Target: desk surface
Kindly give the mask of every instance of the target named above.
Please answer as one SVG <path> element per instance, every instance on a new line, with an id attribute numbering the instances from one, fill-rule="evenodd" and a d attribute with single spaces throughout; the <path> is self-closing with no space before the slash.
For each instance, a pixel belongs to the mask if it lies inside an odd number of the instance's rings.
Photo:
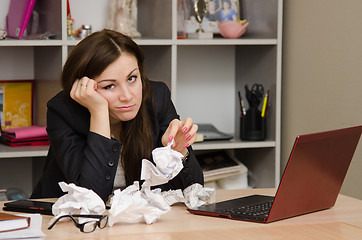
<path id="1" fill-rule="evenodd" d="M 331 239 L 341 240 L 346 239 L 361 239 L 362 233 L 362 201 L 347 196 L 339 195 L 335 206 L 330 209 L 288 219 L 266 224 L 239 221 L 220 218 L 193 215 L 188 212 L 183 204 L 173 205 L 171 211 L 163 215 L 156 223 L 149 225 L 144 223 L 136 224 L 119 224 L 103 229 L 97 229 L 92 233 L 82 233 L 70 222 L 60 222 L 51 230 L 47 230 L 48 223 L 52 217 L 43 215 L 43 222 L 42 231 L 47 235 L 47 239 L 125 239 L 129 240 L 138 239 L 196 239 L 200 240 L 223 239 L 312 239 L 316 238 L 332 240 Z M 221 190 L 217 191 L 217 201 L 225 200 L 238 197 L 254 194 L 274 195 L 276 189 L 249 189 L 247 190 Z M 0 206 L 2 210 L 2 202 Z"/>

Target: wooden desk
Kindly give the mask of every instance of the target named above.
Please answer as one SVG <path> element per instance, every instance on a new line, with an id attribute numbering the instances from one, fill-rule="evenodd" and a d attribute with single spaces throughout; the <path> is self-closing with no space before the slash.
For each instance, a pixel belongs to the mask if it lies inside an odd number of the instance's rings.
<path id="1" fill-rule="evenodd" d="M 162 216 L 156 223 L 149 225 L 144 223 L 136 224 L 119 224 L 103 229 L 97 229 L 92 233 L 82 233 L 74 226 L 72 222 L 60 222 L 56 224 L 52 230 L 47 230 L 48 223 L 52 217 L 43 215 L 43 222 L 42 231 L 47 235 L 47 239 L 126 239 L 130 240 L 137 239 L 159 239 L 163 240 L 176 239 L 189 239 L 208 240 L 215 239 L 219 240 L 224 239 L 272 239 L 326 239 L 330 240 L 357 239 L 362 239 L 362 201 L 346 196 L 340 195 L 335 206 L 330 209 L 267 224 L 255 223 L 218 218 L 194 215 L 186 211 L 186 207 L 182 204 L 177 204 L 172 207 L 171 211 Z M 262 194 L 273 195 L 276 189 L 249 189 L 247 190 L 223 190 L 217 191 L 217 201 L 225 200 L 237 197 L 253 194 Z"/>

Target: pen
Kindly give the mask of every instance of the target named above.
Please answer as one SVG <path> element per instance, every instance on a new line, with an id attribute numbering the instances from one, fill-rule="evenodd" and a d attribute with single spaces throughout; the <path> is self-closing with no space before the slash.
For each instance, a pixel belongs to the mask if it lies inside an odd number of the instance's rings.
<path id="1" fill-rule="evenodd" d="M 243 117 L 243 113 L 242 109 L 243 109 L 242 103 L 242 99 L 240 91 L 238 91 L 239 102 L 240 106 L 240 117 Z"/>

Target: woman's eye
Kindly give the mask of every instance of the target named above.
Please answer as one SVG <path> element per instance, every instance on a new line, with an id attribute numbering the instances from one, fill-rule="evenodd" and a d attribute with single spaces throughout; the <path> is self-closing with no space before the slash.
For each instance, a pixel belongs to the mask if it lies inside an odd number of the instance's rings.
<path id="1" fill-rule="evenodd" d="M 109 84 L 111 85 L 108 85 L 102 88 L 106 90 L 111 89 L 115 87 L 114 84 Z"/>
<path id="2" fill-rule="evenodd" d="M 130 81 L 131 83 L 136 81 L 137 80 L 137 76 L 132 76 L 128 79 L 129 83 Z"/>

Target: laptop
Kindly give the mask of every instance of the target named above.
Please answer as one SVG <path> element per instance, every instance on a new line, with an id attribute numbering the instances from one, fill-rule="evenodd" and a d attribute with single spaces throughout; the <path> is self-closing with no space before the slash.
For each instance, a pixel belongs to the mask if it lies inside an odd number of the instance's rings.
<path id="1" fill-rule="evenodd" d="M 326 209 L 333 207 L 335 203 L 356 148 L 358 144 L 362 131 L 362 125 L 354 127 L 297 136 L 278 188 L 275 196 L 253 195 L 207 205 L 196 208 L 190 208 L 188 211 L 195 214 L 255 222 L 266 223 L 297 216 Z"/>
<path id="2" fill-rule="evenodd" d="M 197 132 L 198 134 L 202 134 L 204 138 L 203 140 L 205 141 L 224 140 L 229 140 L 233 138 L 233 136 L 229 134 L 219 131 L 214 125 L 206 123 L 197 123 L 198 127 L 198 131 Z"/>

